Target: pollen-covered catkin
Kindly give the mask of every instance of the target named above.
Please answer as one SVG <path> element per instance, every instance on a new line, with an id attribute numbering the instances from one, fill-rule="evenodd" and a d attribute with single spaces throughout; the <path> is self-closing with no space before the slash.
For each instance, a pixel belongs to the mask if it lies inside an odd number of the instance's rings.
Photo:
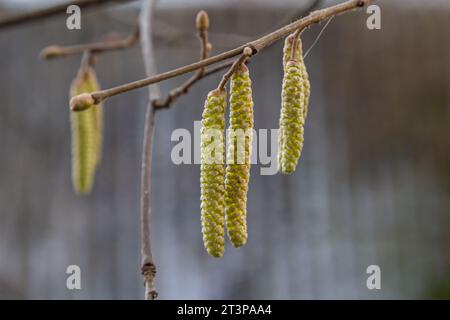
<path id="1" fill-rule="evenodd" d="M 282 104 L 280 120 L 278 151 L 278 170 L 282 173 L 289 174 L 294 172 L 301 154 L 303 144 L 304 114 L 304 86 L 301 84 L 302 80 L 301 67 L 299 62 L 294 60 L 289 60 L 286 65 L 282 88 Z"/>
<path id="2" fill-rule="evenodd" d="M 302 72 L 302 80 L 303 78 L 302 84 L 304 88 L 304 114 L 306 119 L 309 104 L 310 90 L 310 85 L 309 76 L 304 62 L 302 46 L 302 42 L 300 38 L 297 38 L 298 43 L 297 44 L 294 59 L 300 63 L 300 67 Z M 294 38 L 294 34 L 292 34 L 286 37 L 283 49 L 283 68 L 285 69 L 287 63 L 291 58 L 292 47 Z"/>
<path id="3" fill-rule="evenodd" d="M 303 134 L 305 121 L 307 114 L 307 107 L 309 102 L 310 86 L 308 76 L 302 55 L 301 44 L 301 40 L 297 39 L 298 43 L 295 58 L 291 59 L 292 46 L 294 38 L 291 34 L 285 41 L 285 46 L 283 52 L 284 75 L 282 89 L 282 106 L 281 110 L 278 146 L 279 150 L 278 155 L 278 171 L 282 173 L 289 174 L 294 172 L 301 154 L 303 143 Z"/>
<path id="4" fill-rule="evenodd" d="M 226 222 L 227 232 L 231 242 L 236 247 L 243 246 L 247 240 L 247 211 L 246 207 L 248 186 L 250 173 L 250 163 L 252 142 L 253 116 L 253 102 L 252 97 L 251 82 L 248 69 L 245 65 L 241 65 L 231 77 L 230 90 L 230 124 L 228 132 L 228 148 L 225 186 Z"/>
<path id="5" fill-rule="evenodd" d="M 95 170 L 99 163 L 101 155 L 102 127 L 102 109 L 101 105 L 94 105 L 82 111 L 70 111 L 72 138 L 72 180 L 75 191 L 79 194 L 89 194 L 92 188 L 95 174 Z M 92 68 L 82 68 L 72 83 L 71 88 L 71 96 L 97 91 L 99 88 L 95 73 Z"/>
<path id="6" fill-rule="evenodd" d="M 201 140 L 201 216 L 203 240 L 205 248 L 210 255 L 214 257 L 221 257 L 224 252 L 225 202 L 224 201 L 225 187 L 224 183 L 225 175 L 225 145 L 224 141 L 226 100 L 226 91 L 217 89 L 210 92 L 205 103 L 202 117 Z"/>

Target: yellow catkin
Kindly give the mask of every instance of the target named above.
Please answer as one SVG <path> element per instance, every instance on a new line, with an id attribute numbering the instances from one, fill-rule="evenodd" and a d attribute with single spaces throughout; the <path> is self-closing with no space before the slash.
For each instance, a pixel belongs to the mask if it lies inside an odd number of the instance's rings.
<path id="1" fill-rule="evenodd" d="M 307 107 L 309 102 L 310 88 L 307 71 L 303 59 L 300 38 L 294 59 L 291 59 L 293 37 L 292 35 L 286 38 L 283 54 L 284 75 L 282 89 L 282 104 L 280 122 L 278 146 L 279 150 L 278 155 L 278 171 L 285 174 L 290 174 L 294 172 L 301 154 L 303 143 L 303 139 L 304 125 L 307 114 Z"/>
<path id="2" fill-rule="evenodd" d="M 296 51 L 294 59 L 300 63 L 300 69 L 301 67 L 303 81 L 302 84 L 304 88 L 304 113 L 306 118 L 308 110 L 310 93 L 310 85 L 309 76 L 304 61 L 302 49 L 302 42 L 300 38 L 296 40 L 299 41 L 296 47 Z M 292 43 L 294 38 L 293 34 L 290 34 L 285 40 L 283 51 L 283 65 L 284 69 L 289 60 L 291 60 Z"/>
<path id="3" fill-rule="evenodd" d="M 210 92 L 205 103 L 202 117 L 201 140 L 201 216 L 203 240 L 205 248 L 210 255 L 214 257 L 221 257 L 224 252 L 225 205 L 224 201 L 225 187 L 224 183 L 225 175 L 225 146 L 224 139 L 225 123 L 226 91 L 217 89 Z"/>
<path id="4" fill-rule="evenodd" d="M 251 82 L 248 69 L 244 64 L 237 69 L 231 78 L 230 91 L 230 124 L 228 132 L 228 145 L 227 164 L 225 186 L 226 222 L 227 232 L 231 242 L 236 247 L 243 246 L 247 241 L 247 225 L 246 221 L 247 211 L 246 207 L 248 186 L 250 173 L 250 164 L 252 141 L 253 115 L 253 102 L 252 97 Z"/>
<path id="5" fill-rule="evenodd" d="M 83 111 L 70 111 L 72 138 L 72 180 L 75 191 L 79 194 L 89 194 L 92 188 L 94 180 L 95 170 L 99 163 L 101 155 L 102 127 L 102 109 L 101 105 L 94 105 Z M 72 83 L 70 93 L 72 97 L 83 93 L 87 93 L 98 90 L 99 88 L 94 70 L 90 68 L 82 68 Z"/>
<path id="6" fill-rule="evenodd" d="M 96 148 L 95 147 L 96 153 L 96 166 L 100 165 L 102 155 L 103 133 L 103 107 L 101 103 L 100 104 L 94 105 L 92 107 L 94 111 L 95 132 Z M 95 71 L 91 67 L 86 75 L 86 83 L 87 81 L 86 92 L 88 93 L 100 90 L 100 88 Z"/>

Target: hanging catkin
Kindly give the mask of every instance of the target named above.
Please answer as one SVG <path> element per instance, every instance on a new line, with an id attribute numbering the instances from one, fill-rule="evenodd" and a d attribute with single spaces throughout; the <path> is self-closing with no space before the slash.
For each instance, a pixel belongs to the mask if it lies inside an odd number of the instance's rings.
<path id="1" fill-rule="evenodd" d="M 103 108 L 102 104 L 92 105 L 92 109 L 94 110 L 95 136 L 96 148 L 95 146 L 96 162 L 96 166 L 98 167 L 101 161 L 102 154 L 103 134 Z M 86 81 L 87 83 L 87 89 L 86 87 L 88 93 L 100 90 L 100 88 L 95 71 L 91 68 L 88 69 Z"/>
<path id="2" fill-rule="evenodd" d="M 75 191 L 79 194 L 89 194 L 92 188 L 96 168 L 100 161 L 101 155 L 102 133 L 102 105 L 93 105 L 82 111 L 70 111 L 72 138 L 72 180 Z M 89 67 L 82 67 L 77 76 L 72 83 L 71 88 L 71 97 L 84 93 L 87 93 L 99 90 L 99 87 L 94 70 Z"/>
<path id="3" fill-rule="evenodd" d="M 250 171 L 250 164 L 252 141 L 253 117 L 253 102 L 252 97 L 251 82 L 248 69 L 245 65 L 240 65 L 231 77 L 230 92 L 230 124 L 228 132 L 228 147 L 226 177 L 225 183 L 226 187 L 225 201 L 226 205 L 226 222 L 227 232 L 231 242 L 236 247 L 243 246 L 247 240 L 246 207 L 248 186 Z"/>
<path id="4" fill-rule="evenodd" d="M 304 125 L 307 114 L 307 107 L 309 102 L 310 88 L 308 77 L 302 55 L 301 44 L 301 40 L 297 38 L 298 44 L 293 60 L 292 57 L 292 49 L 294 37 L 292 35 L 286 38 L 283 55 L 284 75 L 282 89 L 282 105 L 280 118 L 278 164 L 278 169 L 281 173 L 290 174 L 294 172 L 301 154 L 303 143 L 303 135 Z"/>
<path id="5" fill-rule="evenodd" d="M 208 253 L 214 257 L 221 257 L 224 252 L 224 227 L 225 205 L 224 201 L 225 187 L 224 183 L 225 175 L 225 146 L 224 139 L 225 123 L 226 91 L 217 89 L 210 92 L 205 103 L 202 117 L 201 138 L 201 215 L 203 239 L 204 245 Z"/>
<path id="6" fill-rule="evenodd" d="M 304 113 L 306 119 L 309 104 L 310 90 L 310 85 L 309 76 L 304 61 L 302 49 L 302 43 L 300 38 L 297 38 L 298 44 L 296 47 L 296 51 L 295 53 L 294 60 L 298 61 L 300 64 L 303 81 L 302 84 L 304 88 Z M 285 40 L 283 51 L 283 68 L 285 69 L 287 63 L 291 58 L 292 46 L 294 38 L 294 34 L 290 34 Z"/>

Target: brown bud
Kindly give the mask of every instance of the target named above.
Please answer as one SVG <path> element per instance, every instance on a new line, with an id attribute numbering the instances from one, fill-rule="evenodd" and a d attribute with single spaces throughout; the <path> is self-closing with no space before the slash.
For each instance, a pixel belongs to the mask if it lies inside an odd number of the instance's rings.
<path id="1" fill-rule="evenodd" d="M 70 107 L 72 111 L 81 111 L 85 110 L 89 108 L 95 104 L 95 102 L 90 93 L 84 93 L 73 97 L 70 101 Z"/>
<path id="2" fill-rule="evenodd" d="M 249 57 L 253 54 L 253 50 L 249 47 L 245 47 L 243 51 L 243 55 L 244 55 L 248 57 Z"/>
<path id="3" fill-rule="evenodd" d="M 209 54 L 212 50 L 212 45 L 209 41 L 206 45 L 206 50 Z"/>
<path id="4" fill-rule="evenodd" d="M 198 31 L 206 31 L 208 28 L 209 30 L 209 23 L 210 25 L 208 14 L 203 10 L 202 10 L 198 12 L 196 19 L 196 27 Z"/>

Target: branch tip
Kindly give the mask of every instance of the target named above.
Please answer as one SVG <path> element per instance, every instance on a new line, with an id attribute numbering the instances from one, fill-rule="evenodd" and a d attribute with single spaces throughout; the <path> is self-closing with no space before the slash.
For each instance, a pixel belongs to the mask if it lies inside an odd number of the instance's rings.
<path id="1" fill-rule="evenodd" d="M 202 10 L 198 12 L 196 19 L 196 27 L 199 32 L 204 32 L 208 30 L 209 28 L 210 23 L 208 14 L 207 13 L 205 10 Z"/>
<path id="2" fill-rule="evenodd" d="M 70 101 L 70 106 L 71 110 L 76 112 L 85 110 L 89 108 L 96 103 L 95 102 L 95 101 L 91 94 L 88 93 L 85 93 L 72 97 Z"/>
<path id="3" fill-rule="evenodd" d="M 41 51 L 40 56 L 41 58 L 46 59 L 54 58 L 60 56 L 64 55 L 64 51 L 62 47 L 61 46 L 53 45 L 45 48 Z"/>

